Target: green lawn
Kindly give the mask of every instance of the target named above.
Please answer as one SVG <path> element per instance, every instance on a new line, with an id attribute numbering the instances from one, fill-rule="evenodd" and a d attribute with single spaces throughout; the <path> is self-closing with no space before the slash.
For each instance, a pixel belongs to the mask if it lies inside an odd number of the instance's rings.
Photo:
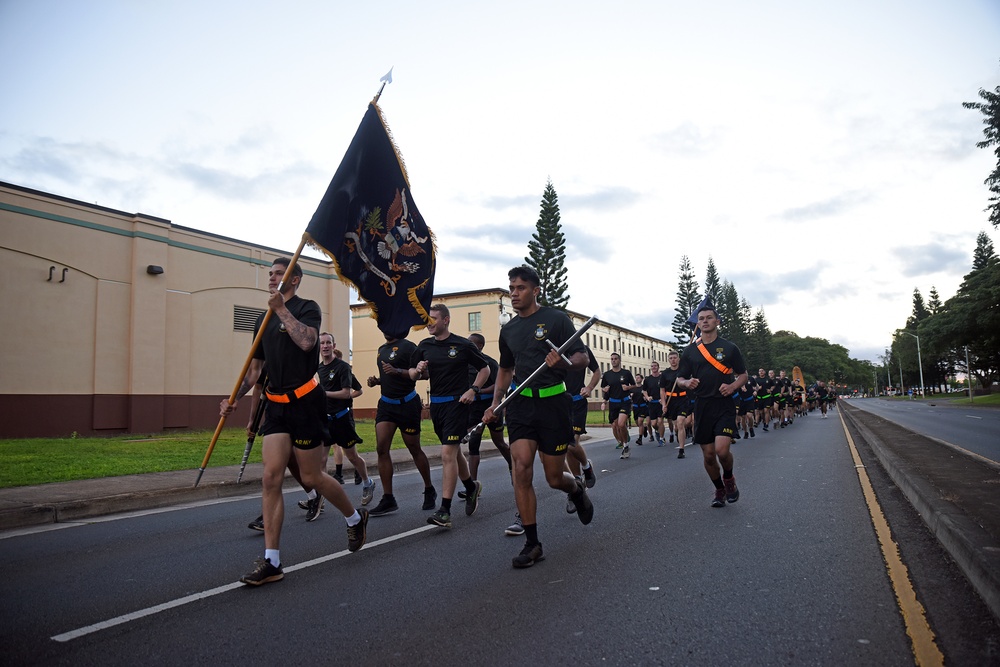
<path id="1" fill-rule="evenodd" d="M 214 431 L 195 431 L 144 436 L 128 435 L 108 437 L 44 438 L 0 440 L 0 488 L 34 485 L 53 482 L 199 468 Z M 223 429 L 209 462 L 209 467 L 237 465 L 241 462 L 246 443 L 245 431 L 240 428 Z M 359 452 L 375 452 L 374 420 L 357 420 L 356 429 L 364 442 L 357 447 Z M 430 421 L 421 424 L 424 442 L 436 442 Z M 601 412 L 589 412 L 588 425 L 606 424 Z M 249 462 L 261 462 L 259 437 L 253 447 Z M 402 449 L 404 445 L 398 431 L 392 449 Z"/>

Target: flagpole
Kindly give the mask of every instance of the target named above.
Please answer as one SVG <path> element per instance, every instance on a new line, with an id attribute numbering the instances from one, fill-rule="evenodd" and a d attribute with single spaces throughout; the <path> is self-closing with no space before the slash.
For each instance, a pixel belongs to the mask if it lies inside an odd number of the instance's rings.
<path id="1" fill-rule="evenodd" d="M 229 405 L 234 405 L 237 400 L 237 395 L 260 343 L 264 331 L 270 319 L 273 312 L 269 307 L 264 316 L 258 331 L 252 343 L 250 351 L 228 399 Z M 199 469 L 194 486 L 197 487 L 209 461 L 226 420 L 226 416 L 221 416 Z M 278 286 L 277 290 L 281 292 L 284 285 L 286 276 L 290 278 L 300 256 L 306 244 L 306 235 L 303 234 L 302 240 L 290 261 Z"/>

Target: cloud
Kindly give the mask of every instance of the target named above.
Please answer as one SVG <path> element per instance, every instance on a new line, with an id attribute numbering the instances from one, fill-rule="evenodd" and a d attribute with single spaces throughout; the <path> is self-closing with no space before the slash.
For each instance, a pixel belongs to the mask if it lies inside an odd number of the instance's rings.
<path id="1" fill-rule="evenodd" d="M 240 174 L 231 169 L 214 167 L 188 162 L 180 162 L 175 164 L 165 165 L 166 171 L 179 180 L 207 193 L 225 199 L 253 200 L 257 201 L 269 199 L 274 195 L 284 197 L 304 190 L 305 186 L 322 175 L 319 169 L 312 165 L 304 162 L 296 162 L 277 169 Z"/>
<path id="2" fill-rule="evenodd" d="M 537 195 L 515 195 L 513 196 L 498 196 L 490 197 L 481 202 L 484 207 L 493 210 L 504 210 L 510 208 L 518 208 L 530 206 L 540 207 L 541 198 Z"/>
<path id="3" fill-rule="evenodd" d="M 617 210 L 631 206 L 641 199 L 640 193 L 624 187 L 610 187 L 590 193 L 560 195 L 560 209 L 579 209 L 599 211 Z"/>
<path id="4" fill-rule="evenodd" d="M 795 222 L 809 221 L 843 214 L 871 200 L 871 194 L 858 191 L 853 191 L 838 195 L 822 201 L 815 202 L 799 207 L 787 209 L 776 216 L 780 219 Z"/>
<path id="5" fill-rule="evenodd" d="M 718 134 L 715 130 L 705 130 L 692 122 L 688 121 L 668 131 L 654 135 L 650 144 L 659 152 L 670 155 L 691 156 L 704 155 L 710 153 L 718 143 L 719 139 Z"/>
<path id="6" fill-rule="evenodd" d="M 962 267 L 958 273 L 962 273 L 967 267 L 969 262 L 967 250 L 951 247 L 946 241 L 919 245 L 903 246 L 889 250 L 902 264 L 902 274 L 907 277 L 921 276 L 933 273 L 955 271 L 955 267 Z"/>

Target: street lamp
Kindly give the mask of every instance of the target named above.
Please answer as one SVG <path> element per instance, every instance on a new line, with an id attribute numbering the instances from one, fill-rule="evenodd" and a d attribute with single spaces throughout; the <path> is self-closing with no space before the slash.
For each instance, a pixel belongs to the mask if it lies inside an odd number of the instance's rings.
<path id="1" fill-rule="evenodd" d="M 925 392 L 924 381 L 922 371 L 922 366 L 920 349 L 919 336 L 916 335 L 905 330 L 899 330 L 897 331 L 915 338 L 917 343 L 918 363 L 921 391 L 921 396 L 925 396 Z"/>

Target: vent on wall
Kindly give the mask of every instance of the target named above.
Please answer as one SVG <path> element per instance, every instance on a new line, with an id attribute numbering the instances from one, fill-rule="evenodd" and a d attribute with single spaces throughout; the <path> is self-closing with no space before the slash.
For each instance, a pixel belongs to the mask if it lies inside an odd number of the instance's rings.
<path id="1" fill-rule="evenodd" d="M 266 311 L 263 309 L 234 305 L 233 318 L 233 323 L 234 331 L 247 332 L 253 332 L 256 321 Z"/>

